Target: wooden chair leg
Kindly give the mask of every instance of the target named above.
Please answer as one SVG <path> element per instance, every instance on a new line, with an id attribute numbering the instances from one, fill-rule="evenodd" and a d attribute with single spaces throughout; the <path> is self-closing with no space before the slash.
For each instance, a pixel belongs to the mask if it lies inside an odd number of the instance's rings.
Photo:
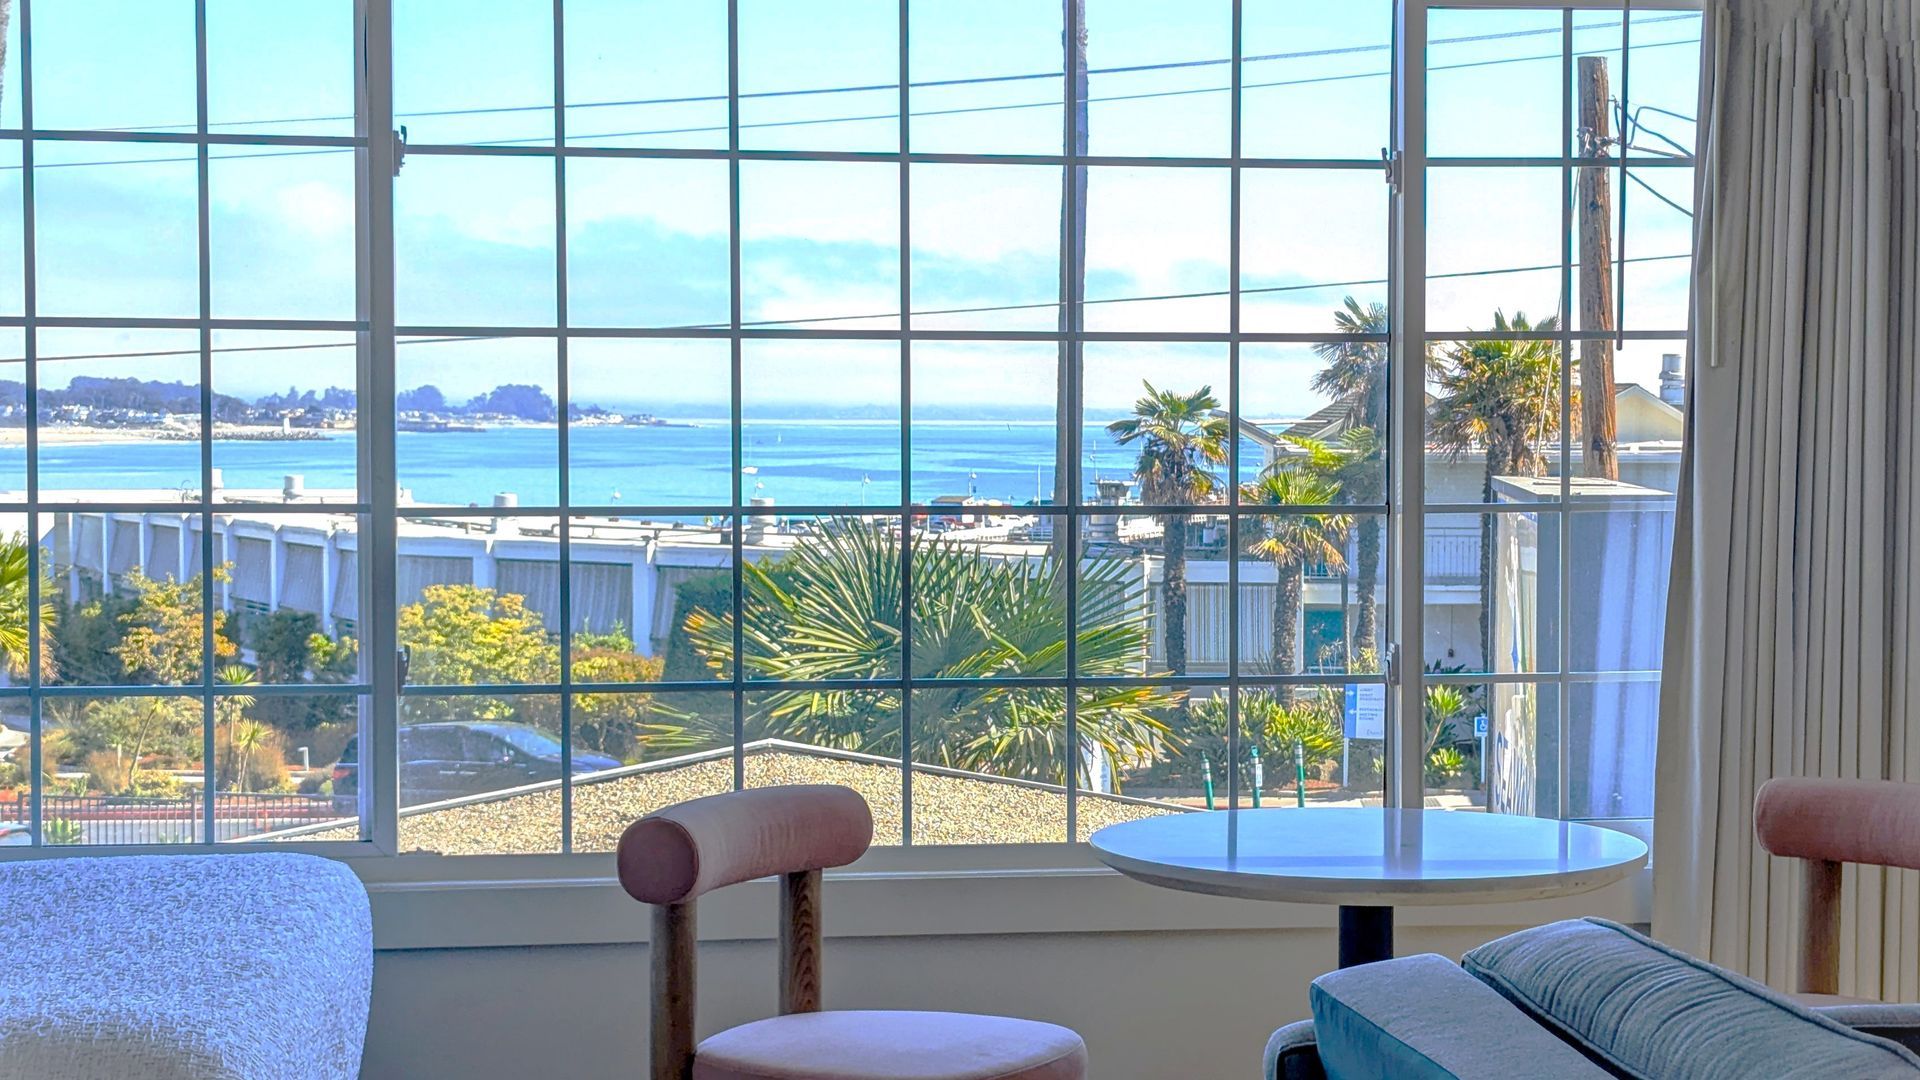
<path id="1" fill-rule="evenodd" d="M 1809 859 L 1803 861 L 1803 888 L 1800 924 L 1801 936 L 1799 991 L 1803 993 L 1838 994 L 1841 881 L 1843 865 L 1837 861 Z"/>
<path id="2" fill-rule="evenodd" d="M 651 999 L 650 1032 L 651 1080 L 691 1080 L 695 1054 L 695 972 L 696 938 L 694 903 L 653 905 L 650 943 Z"/>
<path id="3" fill-rule="evenodd" d="M 786 874 L 781 878 L 780 957 L 780 1014 L 817 1011 L 821 1009 L 820 969 L 822 938 L 820 911 L 822 872 L 817 869 Z"/>

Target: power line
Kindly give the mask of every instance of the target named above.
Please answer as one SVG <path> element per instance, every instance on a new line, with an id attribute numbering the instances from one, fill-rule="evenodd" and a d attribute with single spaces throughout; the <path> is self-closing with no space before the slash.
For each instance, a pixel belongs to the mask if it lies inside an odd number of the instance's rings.
<path id="1" fill-rule="evenodd" d="M 1388 43 L 1243 56 L 1242 64 L 1308 59 L 1391 51 Z M 898 91 L 897 82 L 815 88 L 742 92 L 738 96 L 741 100 L 889 91 Z M 1059 79 L 1065 72 L 1052 71 L 908 82 L 908 88 L 930 88 Z M 555 106 L 549 103 L 537 105 L 499 106 L 396 112 L 394 117 L 407 119 L 551 111 Z M 570 103 L 566 109 L 612 108 L 725 102 L 730 98 L 725 94 Z M 1089 68 L 1089 76 L 1222 66 L 1232 64 L 1232 58 L 1209 59 Z M 1561 27 L 1546 27 L 1430 40 L 1428 46 L 1466 44 L 1561 34 Z M 211 123 L 209 127 L 226 128 L 355 120 L 356 116 L 349 114 Z M 103 128 L 108 131 L 155 131 L 195 129 L 196 123 Z M 1637 26 L 1701 19 L 1697 12 L 1637 19 Z M 1600 22 L 1574 25 L 1574 33 L 1617 28 L 1621 24 Z"/>
<path id="2" fill-rule="evenodd" d="M 593 140 L 723 132 L 731 129 L 726 124 L 598 133 L 568 137 L 569 145 L 578 145 Z M 825 125 L 839 123 L 897 120 L 897 113 L 873 114 L 740 123 L 740 130 Z M 908 117 L 928 117 L 1060 107 L 1059 100 L 909 111 Z M 1291 87 L 1389 77 L 1388 70 L 1243 84 L 1243 90 Z M 35 170 L 79 167 L 197 162 L 197 155 L 74 162 L 36 162 Z M 1231 86 L 1218 86 L 1088 97 L 1089 104 L 1231 92 Z M 212 155 L 211 161 L 226 161 L 357 152 L 352 148 L 323 148 Z M 1454 71 L 1560 59 L 1557 53 L 1430 66 L 1428 71 Z M 479 141 L 470 145 L 495 146 L 540 144 L 551 140 L 544 136 Z M 1631 45 L 1635 51 L 1698 43 L 1698 37 Z M 23 165 L 0 166 L 0 171 L 18 171 Z"/>
<path id="3" fill-rule="evenodd" d="M 168 357 L 200 355 L 201 349 L 183 349 L 39 356 L 37 362 Z M 1387 284 L 1384 278 L 1243 288 L 1240 295 L 1284 293 Z M 984 313 L 1059 308 L 1059 301 L 911 311 L 910 317 Z M 214 354 L 296 351 L 358 347 L 352 342 L 321 342 L 280 345 L 215 347 L 210 350 Z M 787 320 L 767 320 L 741 323 L 743 328 L 764 328 L 829 322 L 862 321 L 899 317 L 897 312 Z M 1231 295 L 1230 291 L 1216 290 L 1186 293 L 1088 299 L 1083 304 L 1111 304 L 1222 297 Z M 1460 279 L 1561 269 L 1559 264 L 1540 265 L 1430 274 L 1428 280 Z M 400 346 L 502 340 L 520 335 L 485 334 L 410 338 L 398 337 L 395 344 Z M 1614 260 L 1617 265 L 1692 258 L 1690 252 Z M 698 324 L 664 329 L 675 330 L 711 330 L 730 329 L 727 324 Z M 0 364 L 23 363 L 24 357 L 0 359 Z M 1342 335 L 1328 334 L 1330 341 Z"/>

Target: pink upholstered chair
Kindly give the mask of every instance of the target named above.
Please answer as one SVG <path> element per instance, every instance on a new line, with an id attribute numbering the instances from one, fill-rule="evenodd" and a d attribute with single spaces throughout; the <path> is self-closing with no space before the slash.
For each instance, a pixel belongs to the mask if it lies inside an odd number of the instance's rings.
<path id="1" fill-rule="evenodd" d="M 754 789 L 697 799 L 665 809 L 631 824 L 618 845 L 618 875 L 628 894 L 653 907 L 651 945 L 651 1080 L 1083 1080 L 1086 1066 L 1085 1044 L 1075 1032 L 1055 1025 L 1009 1018 L 940 1012 L 820 1011 L 821 870 L 852 863 L 871 845 L 873 825 L 869 808 L 857 793 L 841 786 L 809 785 Z M 722 886 L 774 875 L 780 876 L 779 1016 L 744 1024 L 695 1043 L 695 900 Z"/>
<path id="2" fill-rule="evenodd" d="M 1840 902 L 1843 863 L 1854 863 L 1920 869 L 1920 785 L 1882 781 L 1784 778 L 1767 781 L 1756 794 L 1755 831 L 1760 845 L 1773 855 L 1804 860 L 1800 927 L 1801 949 L 1797 997 L 1816 1005 L 1855 1000 L 1837 997 L 1839 964 Z"/>

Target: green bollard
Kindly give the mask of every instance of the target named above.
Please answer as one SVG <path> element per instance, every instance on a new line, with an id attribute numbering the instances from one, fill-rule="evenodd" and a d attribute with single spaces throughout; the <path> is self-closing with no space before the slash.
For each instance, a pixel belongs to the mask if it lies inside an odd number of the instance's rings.
<path id="1" fill-rule="evenodd" d="M 1305 808 L 1304 770 L 1304 755 L 1302 742 L 1296 740 L 1294 752 L 1296 771 L 1296 791 L 1297 807 Z"/>
<path id="2" fill-rule="evenodd" d="M 1204 786 L 1206 809 L 1215 810 L 1214 785 L 1209 758 L 1203 753 L 1202 759 L 1204 778 Z"/>
<path id="3" fill-rule="evenodd" d="M 1254 808 L 1259 809 L 1262 803 L 1261 790 L 1264 780 L 1264 770 L 1258 746 L 1257 743 L 1251 747 L 1252 781 L 1252 802 Z"/>

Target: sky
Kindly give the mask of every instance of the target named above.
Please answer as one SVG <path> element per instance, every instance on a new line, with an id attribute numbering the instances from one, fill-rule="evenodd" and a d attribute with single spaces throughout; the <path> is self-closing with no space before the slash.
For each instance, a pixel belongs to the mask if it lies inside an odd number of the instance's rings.
<path id="1" fill-rule="evenodd" d="M 196 176 L 190 148 L 156 144 L 36 143 L 37 276 L 42 314 L 128 317 L 197 315 Z M 724 324 L 729 311 L 727 166 L 722 161 L 573 158 L 565 181 L 567 318 L 574 327 Z M 398 313 L 407 326 L 555 324 L 559 225 L 551 158 L 411 155 L 395 184 Z M 897 326 L 901 269 L 899 172 L 894 163 L 754 161 L 741 164 L 742 310 L 747 322 L 872 329 Z M 212 299 L 216 316 L 316 319 L 355 317 L 353 154 L 220 146 L 209 170 Z M 589 145 L 709 149 L 726 146 L 724 100 L 727 81 L 725 4 L 711 0 L 569 0 L 562 46 L 568 140 Z M 1051 329 L 1051 307 L 936 315 L 949 309 L 1048 304 L 1057 296 L 1060 171 L 1031 164 L 914 164 L 907 268 L 918 328 Z M 742 145 L 759 150 L 897 151 L 895 0 L 740 0 L 740 80 L 742 101 Z M 908 29 L 912 150 L 1012 155 L 1059 151 L 1062 84 L 1060 70 L 1060 5 L 1043 0 L 917 0 Z M 1388 141 L 1390 3 L 1246 0 L 1242 139 L 1246 156 L 1371 161 Z M 395 0 L 395 100 L 411 143 L 552 144 L 555 34 L 549 0 Z M 1089 67 L 1187 66 L 1093 74 L 1088 134 L 1092 154 L 1221 156 L 1230 148 L 1230 11 L 1226 1 L 1087 0 Z M 1384 284 L 1301 288 L 1386 277 L 1388 193 L 1377 169 L 1243 170 L 1242 289 L 1242 305 L 1245 330 L 1322 332 L 1343 295 L 1384 302 Z M 62 0 L 35 8 L 35 123 L 46 128 L 191 130 L 195 111 L 192 0 Z M 207 0 L 209 121 L 221 132 L 351 135 L 353 37 L 348 0 Z M 1432 15 L 1429 151 L 1436 155 L 1554 155 L 1562 133 L 1559 12 L 1456 10 Z M 1087 297 L 1099 300 L 1226 291 L 1230 234 L 1226 169 L 1098 167 L 1088 170 Z M 1561 262 L 1561 180 L 1558 168 L 1435 169 L 1429 185 L 1429 265 L 1436 276 Z M 573 340 L 569 376 L 576 399 L 631 408 L 727 406 L 727 346 L 710 341 Z M 745 352 L 748 407 L 897 404 L 901 368 L 895 345 L 751 342 Z M 914 400 L 959 409 L 1051 402 L 1053 346 L 1000 341 L 914 345 Z M 1635 13 L 1630 95 L 1647 128 L 1636 145 L 1692 144 L 1698 16 Z M 433 382 L 457 399 L 508 381 L 558 386 L 551 339 L 406 345 L 399 352 L 401 387 Z M 1226 386 L 1226 347 L 1136 344 L 1088 348 L 1088 412 L 1125 409 L 1145 381 Z M 1433 281 L 1428 326 L 1483 330 L 1497 308 L 1538 318 L 1557 309 L 1560 272 L 1552 269 Z M 351 348 L 224 353 L 215 366 L 216 391 L 244 396 L 352 382 Z M 1684 255 L 1691 221 L 1657 196 L 1687 206 L 1691 170 L 1643 168 L 1625 188 L 1627 257 Z M 1299 417 L 1323 402 L 1307 385 L 1320 364 L 1306 346 L 1246 346 L 1242 414 Z M 1089 304 L 1088 329 L 1162 333 L 1228 330 L 1226 297 Z M 1627 329 L 1684 331 L 1686 259 L 1630 263 L 1625 279 Z M 190 332 L 45 330 L 43 356 L 194 348 Z M 83 374 L 197 380 L 192 356 L 48 362 L 45 386 Z M 1574 51 L 1606 56 L 1619 94 L 1621 15 L 1591 10 L 1575 15 Z M 19 144 L 0 139 L 0 251 L 21 244 Z M 1640 343 L 1621 351 L 1619 377 L 1656 386 L 1659 356 L 1677 343 Z M 0 94 L 0 129 L 20 125 L 19 50 L 12 44 Z M 223 348 L 337 341 L 308 333 L 226 333 Z M 21 313 L 21 260 L 0 259 L 0 315 Z"/>

